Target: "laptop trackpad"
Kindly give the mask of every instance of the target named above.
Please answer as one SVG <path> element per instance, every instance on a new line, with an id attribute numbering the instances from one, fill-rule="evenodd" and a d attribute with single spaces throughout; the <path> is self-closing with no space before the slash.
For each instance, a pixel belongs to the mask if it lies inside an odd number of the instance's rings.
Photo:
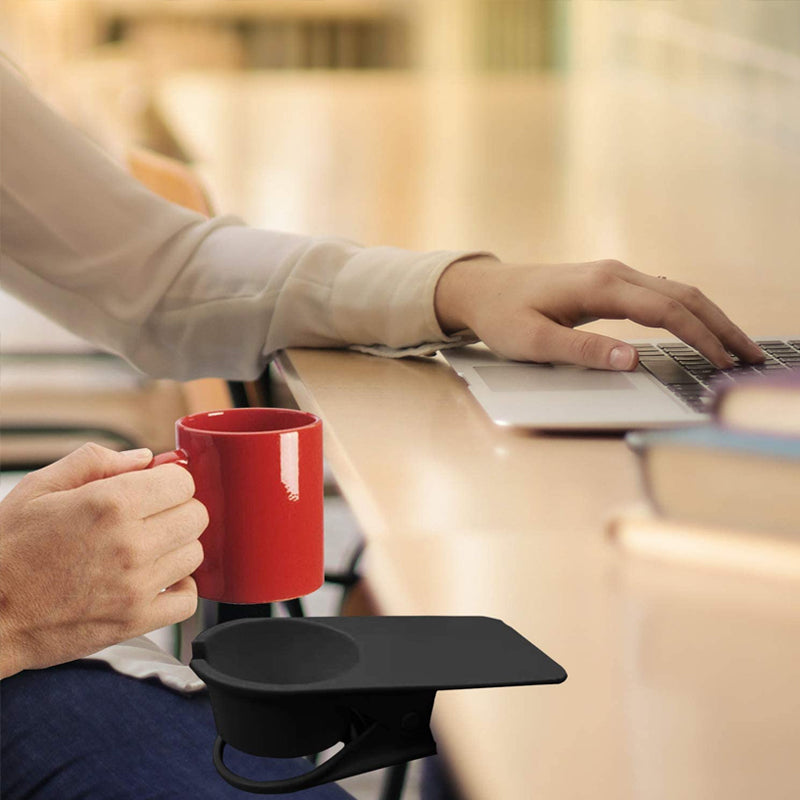
<path id="1" fill-rule="evenodd" d="M 523 364 L 514 365 L 498 365 L 476 366 L 475 371 L 489 389 L 496 392 L 539 391 L 585 391 L 612 390 L 617 391 L 635 388 L 633 382 L 624 374 L 616 372 L 597 370 L 590 370 L 583 367 Z"/>

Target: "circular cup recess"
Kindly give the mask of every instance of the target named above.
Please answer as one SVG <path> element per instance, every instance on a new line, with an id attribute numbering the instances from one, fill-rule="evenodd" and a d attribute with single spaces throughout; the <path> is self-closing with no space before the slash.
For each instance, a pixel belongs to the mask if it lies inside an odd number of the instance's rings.
<path id="1" fill-rule="evenodd" d="M 218 628 L 206 641 L 208 665 L 234 681 L 248 681 L 273 685 L 287 685 L 310 684 L 332 679 L 354 667 L 359 662 L 359 649 L 354 640 L 346 634 L 320 624 L 299 619 L 259 621 L 251 620 L 228 627 Z"/>

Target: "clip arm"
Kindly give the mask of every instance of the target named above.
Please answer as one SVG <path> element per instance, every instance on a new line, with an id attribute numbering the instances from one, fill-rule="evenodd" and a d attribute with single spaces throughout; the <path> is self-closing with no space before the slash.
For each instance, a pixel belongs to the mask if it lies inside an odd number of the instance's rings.
<path id="1" fill-rule="evenodd" d="M 258 794 L 274 794 L 295 792 L 325 783 L 339 780 L 358 774 L 435 754 L 437 750 L 429 725 L 430 707 L 426 718 L 417 716 L 415 728 L 388 726 L 380 721 L 373 721 L 325 762 L 305 773 L 289 778 L 272 781 L 257 781 L 237 775 L 226 766 L 223 759 L 226 743 L 219 735 L 214 742 L 213 758 L 216 769 L 229 784 L 241 790 Z M 432 708 L 433 696 L 429 701 Z"/>

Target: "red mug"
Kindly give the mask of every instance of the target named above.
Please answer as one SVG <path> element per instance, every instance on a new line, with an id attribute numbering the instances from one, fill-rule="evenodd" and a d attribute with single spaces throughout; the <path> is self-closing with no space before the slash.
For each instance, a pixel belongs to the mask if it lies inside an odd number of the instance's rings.
<path id="1" fill-rule="evenodd" d="M 266 603 L 303 596 L 321 587 L 323 580 L 323 479 L 321 419 L 312 414 L 298 410 L 269 408 L 239 408 L 193 414 L 176 421 L 176 450 L 155 456 L 151 466 L 176 462 L 189 470 L 195 482 L 195 497 L 205 505 L 211 521 L 200 538 L 205 559 L 194 575 L 200 597 L 227 603 Z"/>

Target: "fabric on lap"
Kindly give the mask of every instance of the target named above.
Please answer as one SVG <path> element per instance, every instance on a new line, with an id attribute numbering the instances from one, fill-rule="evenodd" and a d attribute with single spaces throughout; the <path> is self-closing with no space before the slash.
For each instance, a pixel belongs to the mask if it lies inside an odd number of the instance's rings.
<path id="1" fill-rule="evenodd" d="M 0 682 L 0 735 L 2 742 L 2 795 L 5 800 L 65 800 L 93 798 L 123 800 L 165 800 L 170 797 L 214 800 L 243 797 L 243 793 L 228 785 L 217 773 L 210 756 L 216 732 L 207 694 L 180 695 L 154 680 L 139 680 L 118 674 L 101 662 L 79 661 L 47 669 L 23 672 Z M 260 759 L 228 748 L 225 761 L 235 771 L 258 780 L 281 779 L 309 770 L 312 766 L 303 759 Z M 288 795 L 274 795 L 302 800 L 347 800 L 352 797 L 339 787 L 331 784 Z"/>

